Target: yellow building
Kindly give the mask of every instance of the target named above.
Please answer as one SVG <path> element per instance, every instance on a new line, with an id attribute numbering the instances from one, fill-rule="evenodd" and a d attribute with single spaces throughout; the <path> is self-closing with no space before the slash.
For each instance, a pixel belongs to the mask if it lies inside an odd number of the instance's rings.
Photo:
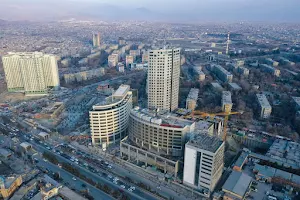
<path id="1" fill-rule="evenodd" d="M 22 176 L 18 176 L 7 177 L 5 178 L 0 176 L 0 193 L 3 198 L 6 198 L 12 195 L 15 191 L 22 183 Z"/>

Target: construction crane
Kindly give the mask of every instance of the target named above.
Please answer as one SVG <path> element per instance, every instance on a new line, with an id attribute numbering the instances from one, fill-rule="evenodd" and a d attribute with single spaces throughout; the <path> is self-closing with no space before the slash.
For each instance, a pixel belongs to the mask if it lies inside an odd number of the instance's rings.
<path id="1" fill-rule="evenodd" d="M 209 117 L 214 120 L 215 116 L 224 116 L 224 122 L 223 137 L 223 141 L 226 141 L 227 133 L 227 127 L 228 119 L 230 115 L 236 115 L 243 114 L 243 111 L 239 112 L 228 112 L 212 113 L 208 113 L 200 111 L 193 111 L 190 116 L 187 117 L 190 117 L 194 118 L 196 116 L 203 118 Z"/>

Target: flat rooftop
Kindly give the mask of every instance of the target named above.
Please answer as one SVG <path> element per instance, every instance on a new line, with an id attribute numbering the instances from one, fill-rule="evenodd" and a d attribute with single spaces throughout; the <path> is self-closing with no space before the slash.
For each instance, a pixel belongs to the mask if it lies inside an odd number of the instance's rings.
<path id="1" fill-rule="evenodd" d="M 241 90 L 242 88 L 236 83 L 229 83 L 230 87 L 235 90 Z"/>
<path id="2" fill-rule="evenodd" d="M 218 89 L 223 90 L 223 87 L 217 82 L 212 82 L 211 84 L 214 88 Z"/>
<path id="3" fill-rule="evenodd" d="M 297 105 L 298 106 L 300 107 L 300 97 L 292 97 L 294 101 Z"/>
<path id="4" fill-rule="evenodd" d="M 222 103 L 227 104 L 232 104 L 231 93 L 232 92 L 227 91 L 223 91 L 222 94 Z"/>
<path id="5" fill-rule="evenodd" d="M 222 188 L 224 192 L 228 191 L 229 192 L 237 195 L 241 197 L 244 197 L 247 191 L 252 180 L 252 178 L 246 174 L 236 171 L 232 171 L 232 172 L 226 181 Z"/>
<path id="6" fill-rule="evenodd" d="M 130 86 L 128 85 L 120 85 L 118 89 L 117 89 L 113 95 L 113 97 L 124 97 L 130 89 Z"/>
<path id="7" fill-rule="evenodd" d="M 186 144 L 200 149 L 201 149 L 209 151 L 215 153 L 223 143 L 219 138 L 211 136 L 204 134 L 195 134 L 193 138 L 191 138 L 191 140 Z"/>
<path id="8" fill-rule="evenodd" d="M 195 123 L 195 122 L 188 120 L 187 120 L 173 116 L 172 115 L 171 113 L 157 113 L 154 111 L 147 109 L 142 109 L 137 107 L 137 108 L 131 110 L 131 114 L 147 122 L 155 124 L 162 126 L 166 126 L 170 125 L 170 127 L 177 128 L 183 128 L 186 126 L 190 126 Z"/>
<path id="9" fill-rule="evenodd" d="M 193 88 L 192 87 L 188 95 L 187 100 L 192 100 L 197 101 L 198 99 L 199 89 Z"/>
<path id="10" fill-rule="evenodd" d="M 87 199 L 81 196 L 70 189 L 66 187 L 62 187 L 59 191 L 59 194 L 65 198 L 75 200 L 87 200 Z"/>
<path id="11" fill-rule="evenodd" d="M 213 68 L 217 68 L 218 69 L 223 73 L 228 76 L 230 76 L 231 74 L 231 76 L 233 75 L 221 66 L 219 65 L 213 65 Z"/>
<path id="12" fill-rule="evenodd" d="M 248 157 L 249 154 L 243 151 L 241 155 L 239 157 L 235 163 L 235 166 L 242 167 L 243 164 Z"/>
<path id="13" fill-rule="evenodd" d="M 271 106 L 266 96 L 267 95 L 261 94 L 256 94 L 258 101 L 261 107 L 266 108 L 270 108 L 271 110 Z"/>

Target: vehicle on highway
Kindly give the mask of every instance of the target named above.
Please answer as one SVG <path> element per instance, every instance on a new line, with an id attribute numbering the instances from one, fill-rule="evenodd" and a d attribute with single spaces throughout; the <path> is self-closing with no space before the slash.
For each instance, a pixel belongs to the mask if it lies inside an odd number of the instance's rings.
<path id="1" fill-rule="evenodd" d="M 72 179 L 72 180 L 76 181 L 77 180 L 74 176 Z"/>
<path id="2" fill-rule="evenodd" d="M 126 188 L 125 185 L 121 185 L 120 187 L 124 189 Z"/>

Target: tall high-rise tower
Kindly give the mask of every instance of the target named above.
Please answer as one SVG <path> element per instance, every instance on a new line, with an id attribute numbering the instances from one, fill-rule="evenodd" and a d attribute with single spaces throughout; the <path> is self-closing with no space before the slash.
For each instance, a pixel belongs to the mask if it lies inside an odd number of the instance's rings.
<path id="1" fill-rule="evenodd" d="M 10 53 L 7 55 L 2 57 L 4 70 L 7 84 L 8 91 L 24 91 L 26 95 L 40 95 L 47 94 L 47 90 L 52 87 L 56 87 L 60 86 L 59 79 L 58 69 L 56 57 L 54 55 L 39 53 L 41 52 L 34 52 L 32 53 Z"/>
<path id="2" fill-rule="evenodd" d="M 148 108 L 158 108 L 162 110 L 172 111 L 178 108 L 179 85 L 180 71 L 180 48 L 174 49 L 168 49 L 150 50 L 149 53 L 148 76 L 147 90 L 148 96 Z"/>
<path id="3" fill-rule="evenodd" d="M 97 34 L 93 34 L 93 46 L 96 47 L 100 47 L 101 41 L 101 37 L 100 33 L 95 33 Z"/>

